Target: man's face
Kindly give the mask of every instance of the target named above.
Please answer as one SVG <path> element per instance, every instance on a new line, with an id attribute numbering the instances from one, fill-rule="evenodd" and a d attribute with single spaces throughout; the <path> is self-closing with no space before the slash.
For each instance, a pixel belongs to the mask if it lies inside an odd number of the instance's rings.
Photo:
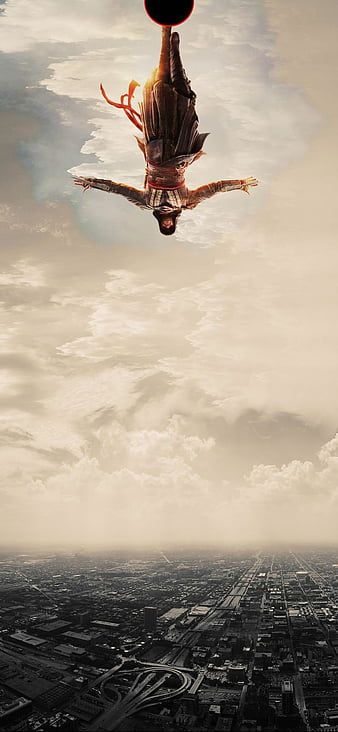
<path id="1" fill-rule="evenodd" d="M 153 211 L 153 214 L 157 219 L 161 233 L 170 235 L 174 233 L 176 229 L 176 224 L 178 216 L 181 214 L 181 209 L 176 209 L 172 207 L 162 206 Z"/>
<path id="2" fill-rule="evenodd" d="M 162 221 L 162 227 L 166 229 L 170 229 L 172 226 L 172 218 L 168 217 L 169 218 L 163 218 Z"/>

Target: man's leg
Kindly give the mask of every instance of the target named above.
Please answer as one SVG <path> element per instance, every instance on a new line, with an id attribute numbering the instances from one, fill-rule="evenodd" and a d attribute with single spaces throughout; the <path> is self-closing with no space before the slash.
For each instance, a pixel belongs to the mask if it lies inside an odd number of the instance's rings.
<path id="1" fill-rule="evenodd" d="M 159 65 L 156 77 L 156 81 L 162 81 L 166 83 L 170 83 L 171 78 L 170 69 L 170 50 L 171 28 L 170 26 L 163 26 L 162 29 L 162 43 L 161 48 Z"/>
<path id="2" fill-rule="evenodd" d="M 170 52 L 170 70 L 171 82 L 175 90 L 179 93 L 193 100 L 197 97 L 192 90 L 181 60 L 179 45 L 180 41 L 179 33 L 175 32 L 171 35 Z"/>

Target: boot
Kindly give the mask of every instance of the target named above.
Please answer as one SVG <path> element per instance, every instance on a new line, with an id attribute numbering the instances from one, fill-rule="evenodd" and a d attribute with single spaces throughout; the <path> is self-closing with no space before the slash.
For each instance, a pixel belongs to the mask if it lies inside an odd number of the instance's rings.
<path id="1" fill-rule="evenodd" d="M 191 91 L 190 81 L 187 76 L 181 60 L 179 45 L 180 43 L 179 33 L 175 32 L 171 35 L 170 52 L 170 70 L 171 82 L 175 90 L 179 93 L 191 99 L 195 99 L 196 96 L 192 90 Z"/>
<path id="2" fill-rule="evenodd" d="M 166 83 L 170 83 L 170 52 L 171 30 L 171 26 L 163 26 L 162 29 L 162 41 L 161 48 L 159 65 L 157 73 L 157 81 L 162 81 Z"/>

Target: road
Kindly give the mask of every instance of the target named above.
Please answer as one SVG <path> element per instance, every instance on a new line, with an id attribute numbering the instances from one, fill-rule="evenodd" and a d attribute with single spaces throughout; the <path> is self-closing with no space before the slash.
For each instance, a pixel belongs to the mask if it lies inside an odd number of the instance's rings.
<path id="1" fill-rule="evenodd" d="M 105 732 L 112 732 L 120 725 L 122 721 L 145 708 L 162 703 L 182 694 L 191 686 L 192 680 L 189 672 L 163 664 L 149 664 L 138 662 L 138 666 L 135 670 L 136 677 L 127 693 L 115 706 L 105 710 L 93 723 L 88 730 L 105 730 Z M 176 689 L 161 689 L 168 681 L 171 676 L 175 676 L 180 684 Z M 116 670 L 107 673 L 101 681 L 101 690 L 104 696 L 104 685 L 116 674 Z M 123 663 L 118 670 L 123 673 Z"/>
<path id="2" fill-rule="evenodd" d="M 193 688 L 202 682 L 202 674 L 196 680 L 192 678 L 193 670 L 184 668 L 187 651 L 207 628 L 212 624 L 224 618 L 224 610 L 236 610 L 247 593 L 250 586 L 262 565 L 262 561 L 259 554 L 254 564 L 240 576 L 226 593 L 193 628 L 184 631 L 177 641 L 177 645 L 164 655 L 157 664 L 136 661 L 138 672 L 134 681 L 126 695 L 115 706 L 108 709 L 93 722 L 89 729 L 93 731 L 103 729 L 108 732 L 115 730 L 123 720 L 147 707 L 158 704 L 180 695 L 189 688 Z M 114 676 L 123 670 L 123 664 L 107 672 L 95 682 L 95 686 L 99 686 L 104 697 L 104 687 L 107 682 L 112 681 Z M 177 689 L 161 689 L 171 675 L 175 675 L 181 683 Z M 224 627 L 224 622 L 219 625 Z M 160 672 L 162 677 L 158 678 Z"/>

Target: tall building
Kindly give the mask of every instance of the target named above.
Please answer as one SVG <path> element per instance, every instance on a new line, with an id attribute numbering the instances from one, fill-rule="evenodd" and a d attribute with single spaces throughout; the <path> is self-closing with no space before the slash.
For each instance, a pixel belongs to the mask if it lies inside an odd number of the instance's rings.
<path id="1" fill-rule="evenodd" d="M 146 632 L 153 633 L 156 631 L 157 619 L 157 608 L 155 607 L 145 607 L 143 612 L 144 614 L 144 629 Z"/>
<path id="2" fill-rule="evenodd" d="M 86 627 L 89 625 L 91 618 L 91 614 L 89 611 L 86 611 L 79 613 L 78 617 L 79 623 L 81 627 Z"/>
<path id="3" fill-rule="evenodd" d="M 286 680 L 282 682 L 282 713 L 287 716 L 292 714 L 294 705 L 293 696 L 293 685 L 292 681 Z"/>

